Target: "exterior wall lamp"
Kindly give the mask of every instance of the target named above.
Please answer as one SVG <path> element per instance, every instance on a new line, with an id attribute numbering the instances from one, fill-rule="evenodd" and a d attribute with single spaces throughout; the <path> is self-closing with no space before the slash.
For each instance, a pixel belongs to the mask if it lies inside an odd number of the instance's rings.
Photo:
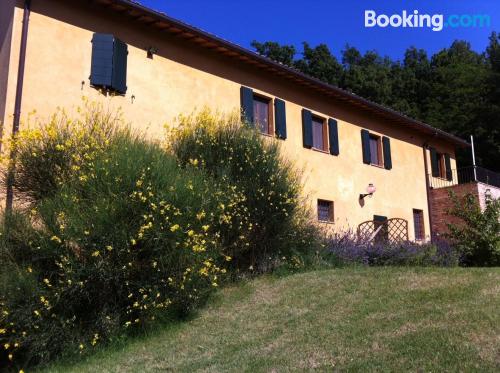
<path id="1" fill-rule="evenodd" d="M 366 189 L 366 192 L 368 192 L 364 194 L 360 194 L 359 197 L 360 200 L 364 200 L 364 198 L 368 196 L 369 197 L 371 198 L 376 191 L 376 187 L 371 183 L 370 182 Z"/>

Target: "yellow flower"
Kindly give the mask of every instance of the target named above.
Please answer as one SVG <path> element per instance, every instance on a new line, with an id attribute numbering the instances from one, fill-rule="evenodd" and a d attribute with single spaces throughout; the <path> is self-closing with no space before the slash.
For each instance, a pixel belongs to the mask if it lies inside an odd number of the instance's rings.
<path id="1" fill-rule="evenodd" d="M 84 345 L 82 344 L 80 344 L 79 347 L 80 350 L 83 350 L 84 349 Z"/>
<path id="2" fill-rule="evenodd" d="M 10 346 L 10 344 L 9 343 L 5 343 L 4 346 L 5 350 L 8 350 Z"/>
<path id="3" fill-rule="evenodd" d="M 176 231 L 181 227 L 177 224 L 174 224 L 176 225 L 171 226 L 170 230 L 172 231 L 170 232 L 174 232 Z"/>
<path id="4" fill-rule="evenodd" d="M 63 241 L 58 237 L 54 235 L 55 236 L 52 236 L 50 240 L 53 241 L 60 243 Z"/>
<path id="5" fill-rule="evenodd" d="M 100 251 L 97 250 L 93 252 L 92 255 L 94 257 L 96 257 L 100 255 Z"/>
<path id="6" fill-rule="evenodd" d="M 112 251 L 113 249 L 113 247 L 109 245 L 107 246 L 106 247 L 107 252 L 108 251 Z"/>
<path id="7" fill-rule="evenodd" d="M 209 225 L 205 225 L 203 226 L 202 227 L 202 228 L 205 232 L 208 231 L 209 227 Z"/>
<path id="8" fill-rule="evenodd" d="M 6 329 L 0 329 L 0 334 L 5 334 L 6 333 Z"/>
<path id="9" fill-rule="evenodd" d="M 27 270 L 28 273 L 32 273 L 32 268 L 30 267 L 28 267 Z"/>
<path id="10" fill-rule="evenodd" d="M 136 245 L 136 240 L 135 239 L 131 239 L 131 243 L 132 245 Z"/>
<path id="11" fill-rule="evenodd" d="M 195 233 L 193 230 L 189 230 L 188 232 L 188 236 L 192 237 Z"/>
<path id="12" fill-rule="evenodd" d="M 8 358 L 11 362 L 13 360 L 13 356 L 14 355 L 10 354 L 9 353 Z"/>

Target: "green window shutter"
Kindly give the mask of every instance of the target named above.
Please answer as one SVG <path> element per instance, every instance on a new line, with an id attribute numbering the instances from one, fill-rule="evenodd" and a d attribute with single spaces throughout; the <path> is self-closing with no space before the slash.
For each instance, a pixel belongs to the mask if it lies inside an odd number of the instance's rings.
<path id="1" fill-rule="evenodd" d="M 274 100 L 275 110 L 275 133 L 278 138 L 283 139 L 287 139 L 286 116 L 286 109 L 285 102 L 282 100 L 277 98 Z"/>
<path id="2" fill-rule="evenodd" d="M 386 216 L 374 215 L 373 219 L 374 221 L 382 223 L 388 220 Z"/>
<path id="3" fill-rule="evenodd" d="M 92 86 L 108 88 L 112 86 L 113 60 L 113 51 L 114 37 L 110 34 L 104 34 L 94 33 L 92 40 L 92 46 L 91 69 L 90 82 Z"/>
<path id="4" fill-rule="evenodd" d="M 92 50 L 91 67 L 90 82 L 93 87 L 104 88 L 117 92 L 121 94 L 125 94 L 127 90 L 127 85 L 126 85 L 128 49 L 127 45 L 110 34 L 106 34 L 94 33 L 92 40 Z"/>
<path id="5" fill-rule="evenodd" d="M 127 44 L 115 38 L 114 44 L 113 63 L 112 86 L 117 93 L 125 94 L 127 90 L 127 65 L 128 49 Z"/>
<path id="6" fill-rule="evenodd" d="M 338 125 L 336 120 L 329 117 L 328 122 L 329 141 L 330 147 L 330 154 L 335 155 L 339 155 L 339 148 L 338 129 Z"/>
<path id="7" fill-rule="evenodd" d="M 361 132 L 362 147 L 363 163 L 367 164 L 371 164 L 370 140 L 369 132 L 368 130 L 362 129 Z"/>
<path id="8" fill-rule="evenodd" d="M 430 148 L 431 168 L 432 176 L 435 177 L 439 177 L 438 159 L 436 149 L 434 148 Z"/>
<path id="9" fill-rule="evenodd" d="M 392 160 L 391 151 L 390 140 L 389 138 L 384 136 L 382 139 L 383 150 L 384 164 L 385 169 L 389 170 L 392 169 Z"/>
<path id="10" fill-rule="evenodd" d="M 450 154 L 446 154 L 444 155 L 445 159 L 446 177 L 446 178 L 448 181 L 452 181 L 453 178 L 452 175 L 451 165 Z"/>
<path id="11" fill-rule="evenodd" d="M 306 109 L 302 109 L 302 122 L 303 142 L 303 146 L 306 148 L 311 148 L 313 144 L 312 125 L 312 112 Z"/>
<path id="12" fill-rule="evenodd" d="M 253 97 L 253 90 L 247 87 L 241 86 L 240 92 L 242 119 L 243 123 L 244 122 L 251 125 L 254 125 L 254 120 Z"/>

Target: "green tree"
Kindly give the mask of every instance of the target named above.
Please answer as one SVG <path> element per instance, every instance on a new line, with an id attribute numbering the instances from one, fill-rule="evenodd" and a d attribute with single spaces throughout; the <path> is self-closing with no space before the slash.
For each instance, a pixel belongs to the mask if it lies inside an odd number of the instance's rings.
<path id="1" fill-rule="evenodd" d="M 259 54 L 266 56 L 274 61 L 279 62 L 285 65 L 289 66 L 293 66 L 294 57 L 296 53 L 296 48 L 292 45 L 281 45 L 276 42 L 267 42 L 261 43 L 255 40 L 251 44 Z"/>
<path id="2" fill-rule="evenodd" d="M 304 42 L 303 47 L 302 58 L 294 62 L 294 66 L 300 71 L 312 77 L 316 78 L 333 85 L 339 85 L 342 77 L 342 66 L 331 52 L 326 44 L 320 44 L 313 48 L 306 42 Z"/>

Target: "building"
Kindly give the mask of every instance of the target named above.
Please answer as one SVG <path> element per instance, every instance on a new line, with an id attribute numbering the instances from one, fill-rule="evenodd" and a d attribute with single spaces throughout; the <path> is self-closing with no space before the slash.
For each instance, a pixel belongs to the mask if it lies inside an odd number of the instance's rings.
<path id="1" fill-rule="evenodd" d="M 318 211 L 318 219 L 339 229 L 357 229 L 360 224 L 368 221 L 372 231 L 381 222 L 394 218 L 404 226 L 409 239 L 424 240 L 431 235 L 431 190 L 428 184 L 436 179 L 453 185 L 452 170 L 456 169 L 455 148 L 469 146 L 466 141 L 357 96 L 326 84 L 236 45 L 128 0 L 2 0 L 0 7 L 0 120 L 3 124 L 3 137 L 10 136 L 29 112 L 36 110 L 38 118 L 47 118 L 58 107 L 73 107 L 79 104 L 82 96 L 105 102 L 111 107 L 121 107 L 127 119 L 153 137 L 163 135 L 163 125 L 182 113 L 187 114 L 206 106 L 224 112 L 242 108 L 247 118 L 258 126 L 264 135 L 275 137 L 281 142 L 284 153 L 304 171 L 304 185 L 312 207 Z M 103 94 L 102 88 L 116 94 Z"/>

